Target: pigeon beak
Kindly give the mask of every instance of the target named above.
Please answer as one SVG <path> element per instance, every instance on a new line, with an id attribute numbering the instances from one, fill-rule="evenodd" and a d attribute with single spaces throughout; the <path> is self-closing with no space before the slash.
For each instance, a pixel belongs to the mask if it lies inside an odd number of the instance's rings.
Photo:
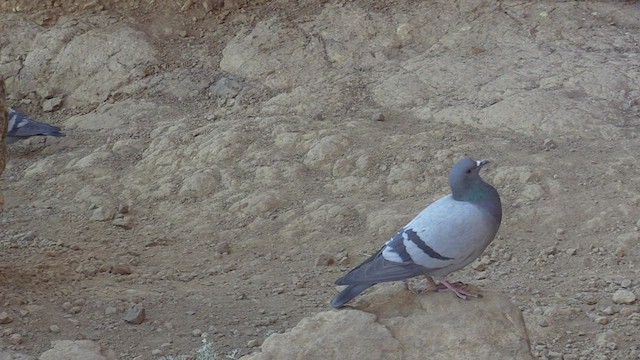
<path id="1" fill-rule="evenodd" d="M 487 164 L 488 163 L 490 162 L 487 160 L 478 160 L 480 161 L 476 161 L 478 169 L 479 168 L 480 168 Z"/>

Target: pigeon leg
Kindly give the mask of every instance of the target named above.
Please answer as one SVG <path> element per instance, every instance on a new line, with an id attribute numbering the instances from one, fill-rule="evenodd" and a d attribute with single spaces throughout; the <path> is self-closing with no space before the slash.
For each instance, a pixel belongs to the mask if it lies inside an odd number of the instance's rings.
<path id="1" fill-rule="evenodd" d="M 437 291 L 439 290 L 439 286 L 436 283 L 431 276 L 425 275 L 425 279 L 427 283 L 427 289 L 430 291 Z"/>
<path id="2" fill-rule="evenodd" d="M 445 287 L 453 292 L 458 297 L 465 300 L 468 298 L 466 297 L 472 297 L 476 298 L 480 297 L 480 294 L 477 294 L 470 291 L 464 288 L 464 284 L 460 283 L 453 284 L 444 279 L 441 282 Z"/>

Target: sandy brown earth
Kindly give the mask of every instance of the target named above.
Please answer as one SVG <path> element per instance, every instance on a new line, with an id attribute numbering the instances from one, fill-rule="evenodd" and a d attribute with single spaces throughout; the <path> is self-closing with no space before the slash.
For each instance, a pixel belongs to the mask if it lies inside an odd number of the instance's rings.
<path id="1" fill-rule="evenodd" d="M 0 72 L 6 80 L 10 104 L 40 120 L 62 126 L 67 138 L 28 140 L 9 147 L 10 161 L 1 179 L 6 205 L 0 219 L 0 310 L 9 316 L 0 326 L 0 348 L 36 356 L 50 348 L 51 339 L 92 339 L 114 350 L 121 359 L 150 359 L 192 353 L 206 335 L 219 354 L 247 355 L 270 333 L 287 330 L 302 318 L 328 308 L 335 279 L 367 256 L 425 205 L 448 191 L 446 176 L 451 164 L 466 155 L 493 160 L 482 174 L 501 192 L 505 215 L 498 237 L 474 266 L 453 274 L 452 278 L 506 294 L 524 313 L 534 354 L 541 358 L 588 359 L 628 359 L 640 357 L 639 310 L 640 172 L 638 166 L 640 111 L 640 6 L 637 2 L 347 1 L 54 1 L 13 0 L 0 2 Z M 138 326 L 122 321 L 131 302 L 143 302 L 147 319 Z M 377 112 L 385 115 L 385 121 L 372 121 Z"/>

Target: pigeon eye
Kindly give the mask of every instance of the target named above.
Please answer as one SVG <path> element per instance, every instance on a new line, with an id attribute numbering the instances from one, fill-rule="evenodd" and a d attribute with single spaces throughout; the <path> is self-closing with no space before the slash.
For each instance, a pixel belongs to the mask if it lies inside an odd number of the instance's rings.
<path id="1" fill-rule="evenodd" d="M 471 169 L 467 169 L 469 170 L 466 170 L 466 174 L 470 174 L 472 170 Z"/>

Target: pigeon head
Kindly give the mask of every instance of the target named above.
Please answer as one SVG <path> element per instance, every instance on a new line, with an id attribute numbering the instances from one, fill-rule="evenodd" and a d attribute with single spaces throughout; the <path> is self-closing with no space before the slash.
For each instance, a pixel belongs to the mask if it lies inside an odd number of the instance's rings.
<path id="1" fill-rule="evenodd" d="M 452 195 L 455 200 L 473 202 L 480 202 L 486 199 L 490 194 L 490 188 L 494 191 L 493 187 L 482 180 L 479 174 L 481 168 L 489 162 L 486 160 L 477 161 L 470 158 L 466 158 L 457 162 L 452 169 L 449 176 L 449 183 L 452 191 Z"/>

